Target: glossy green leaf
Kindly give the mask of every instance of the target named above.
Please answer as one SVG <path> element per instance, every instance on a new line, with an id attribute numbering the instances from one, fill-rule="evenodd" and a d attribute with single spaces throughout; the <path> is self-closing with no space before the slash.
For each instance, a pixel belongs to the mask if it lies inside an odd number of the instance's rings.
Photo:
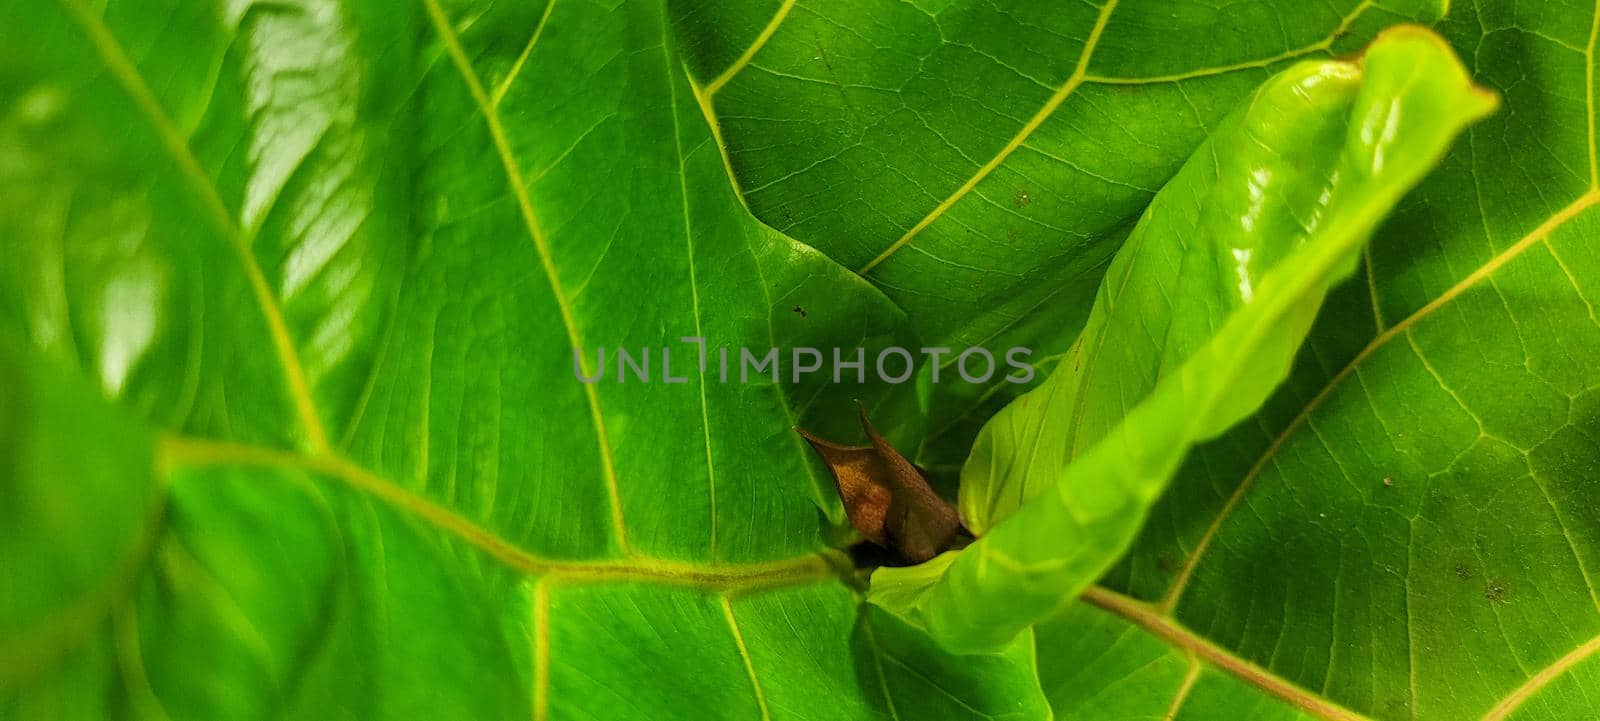
<path id="1" fill-rule="evenodd" d="M 1329 287 L 1355 269 L 1362 245 L 1389 210 L 1437 161 L 1459 131 L 1495 108 L 1495 97 L 1474 87 L 1448 47 L 1425 29 L 1404 26 L 1383 34 L 1358 62 L 1323 61 L 1300 64 L 1269 80 L 1160 193 L 1113 263 L 1085 332 L 1048 382 L 999 413 L 984 430 L 962 475 L 961 510 L 980 540 L 949 558 L 947 568 L 934 580 L 925 569 L 882 569 L 873 575 L 873 600 L 915 622 L 953 649 L 976 650 L 998 646 L 1045 617 L 1101 575 L 1128 545 L 1189 449 L 1252 413 L 1282 380 Z"/>
<path id="2" fill-rule="evenodd" d="M 1102 609 L 1088 603 L 1074 605 L 1037 628 L 1041 682 L 1060 721 L 1199 721 L 1233 719 L 1256 721 L 1310 721 L 1330 718 L 1348 721 L 1358 718 L 1327 701 L 1294 689 L 1260 668 L 1212 649 L 1205 642 L 1178 626 L 1163 623 L 1139 607 L 1102 592 L 1090 592 L 1089 598 L 1106 603 Z M 1092 665 L 1083 663 L 1082 659 L 1094 659 Z"/>
<path id="3" fill-rule="evenodd" d="M 1594 7 L 1561 1 L 1432 0 L 1128 0 L 1078 3 L 810 0 L 628 2 L 13 0 L 0 10 L 0 719 L 1044 718 L 1122 721 L 1584 719 L 1595 716 L 1600 524 L 1593 515 L 1595 319 Z M 882 608 L 861 604 L 860 583 L 835 549 L 851 542 L 826 476 L 788 426 L 853 443 L 852 396 L 907 450 L 930 422 L 919 460 L 951 481 L 979 428 L 1019 387 L 935 384 L 931 421 L 906 406 L 915 394 L 847 384 L 577 384 L 570 350 L 671 345 L 675 372 L 697 331 L 724 345 L 1030 344 L 1040 369 L 1056 368 L 1084 323 L 1105 267 L 1159 188 L 1262 80 L 1304 58 L 1356 52 L 1389 24 L 1440 18 L 1437 28 L 1505 107 L 1471 132 L 1379 233 L 1357 281 L 1333 289 L 1285 386 L 1239 428 L 1191 453 L 1125 559 L 1077 602 L 999 652 L 959 657 Z"/>
<path id="4" fill-rule="evenodd" d="M 0 327 L 6 340 L 0 387 L 0 561 L 0 719 L 990 718 L 1047 716 L 1027 639 L 996 655 L 957 659 L 887 616 L 864 613 L 853 572 L 832 547 L 844 519 L 830 481 L 792 428 L 799 420 L 830 435 L 853 426 L 853 398 L 886 407 L 882 384 L 719 382 L 716 348 L 874 347 L 902 336 L 903 313 L 844 267 L 756 222 L 741 205 L 656 4 L 629 4 L 143 3 L 32 0 L 0 6 Z M 653 349 L 652 383 L 617 380 L 616 348 Z M 711 371 L 699 374 L 692 336 L 707 338 Z"/>
<path id="5" fill-rule="evenodd" d="M 1594 519 L 1595 409 L 1597 245 L 1594 97 L 1597 8 L 1591 3 L 1514 3 L 1456 2 L 1439 30 L 1462 54 L 1477 81 L 1502 94 L 1504 110 L 1475 126 L 1375 237 L 1366 270 L 1330 300 L 1288 382 L 1255 417 L 1191 456 L 1125 560 L 1100 583 L 1147 606 L 1115 606 L 1143 610 L 1232 657 L 1249 663 L 1295 694 L 1321 698 L 1344 710 L 1320 718 L 1562 721 L 1595 717 L 1600 621 L 1594 594 L 1600 524 Z M 1195 708 L 1178 719 L 1233 719 Z"/>
<path id="6" fill-rule="evenodd" d="M 1143 0 L 949 2 L 828 0 L 736 2 L 673 0 L 675 26 L 685 43 L 687 60 L 720 127 L 744 200 L 759 218 L 861 273 L 907 312 L 920 344 L 930 347 L 1030 347 L 1042 380 L 1083 327 L 1106 267 L 1154 196 L 1230 111 L 1270 75 L 1300 59 L 1356 52 L 1387 25 L 1440 18 L 1448 4 L 1437 0 L 1250 0 L 1243 2 L 1170 2 Z M 983 423 L 1021 389 L 1010 383 L 946 383 L 935 387 L 932 431 L 919 462 L 953 476 Z M 954 374 L 953 356 L 945 356 L 943 373 Z"/>

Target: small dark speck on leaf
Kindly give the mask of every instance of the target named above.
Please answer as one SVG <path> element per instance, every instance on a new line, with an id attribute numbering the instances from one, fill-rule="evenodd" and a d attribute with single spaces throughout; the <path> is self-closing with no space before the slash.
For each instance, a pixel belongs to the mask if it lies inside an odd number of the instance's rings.
<path id="1" fill-rule="evenodd" d="M 1175 571 L 1176 563 L 1171 555 L 1163 553 L 1158 556 L 1157 561 L 1157 566 L 1164 572 L 1169 574 Z"/>
<path id="2" fill-rule="evenodd" d="M 1385 476 L 1382 480 L 1383 485 L 1386 487 L 1393 487 L 1394 481 L 1391 476 Z"/>
<path id="3" fill-rule="evenodd" d="M 792 311 L 798 315 L 803 318 L 807 317 L 807 313 L 802 306 L 797 305 L 793 307 Z"/>
<path id="4" fill-rule="evenodd" d="M 834 71 L 827 53 L 822 44 L 820 36 L 813 36 L 813 45 L 816 52 L 814 59 L 822 62 L 830 74 Z"/>
<path id="5" fill-rule="evenodd" d="M 1018 189 L 1013 199 L 1013 203 L 1016 208 L 1023 208 L 1029 205 L 1032 199 L 1030 193 L 1025 189 Z"/>
<path id="6" fill-rule="evenodd" d="M 1510 588 L 1500 581 L 1492 580 L 1487 583 L 1484 592 L 1484 597 L 1492 603 L 1504 603 L 1511 593 Z"/>
<path id="7" fill-rule="evenodd" d="M 1454 565 L 1454 574 L 1458 579 L 1463 581 L 1470 580 L 1474 574 L 1473 570 L 1467 563 L 1459 562 Z"/>

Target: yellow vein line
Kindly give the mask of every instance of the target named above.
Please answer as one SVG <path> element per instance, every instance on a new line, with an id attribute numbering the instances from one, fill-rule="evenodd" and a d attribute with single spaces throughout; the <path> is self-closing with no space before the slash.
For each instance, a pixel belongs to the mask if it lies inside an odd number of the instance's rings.
<path id="1" fill-rule="evenodd" d="M 1176 721 L 1177 717 L 1199 677 L 1203 668 L 1198 658 L 1191 652 L 1187 654 L 1189 666 L 1188 670 L 1165 716 L 1165 721 Z"/>
<path id="2" fill-rule="evenodd" d="M 248 281 L 266 322 L 275 352 L 279 358 L 296 411 L 314 449 L 322 452 L 330 448 L 325 430 L 317 413 L 306 378 L 281 310 L 248 244 L 210 179 L 191 151 L 186 141 L 101 17 L 77 0 L 60 0 L 62 6 L 86 33 L 110 71 L 152 125 L 160 140 L 220 232 L 226 236 L 239 256 Z"/>
<path id="3" fill-rule="evenodd" d="M 1330 34 L 1316 43 L 1291 50 L 1266 58 L 1160 76 L 1138 77 L 1117 77 L 1091 76 L 1084 78 L 1086 82 L 1096 84 L 1135 85 L 1168 83 L 1213 76 L 1244 70 L 1264 68 L 1280 62 L 1327 50 L 1345 33 L 1356 20 L 1375 4 L 1375 0 L 1364 0 L 1345 16 Z"/>
<path id="4" fill-rule="evenodd" d="M 1589 640 L 1542 670 L 1505 697 L 1483 716 L 1481 721 L 1502 721 L 1548 684 L 1577 665 L 1600 651 L 1600 635 Z"/>
<path id="5" fill-rule="evenodd" d="M 1085 601 L 1125 619 L 1156 636 L 1168 644 L 1210 664 L 1312 716 L 1329 721 L 1369 721 L 1365 717 L 1305 689 L 1201 637 L 1158 611 L 1150 605 L 1099 587 L 1090 587 L 1081 595 Z"/>
<path id="6" fill-rule="evenodd" d="M 770 721 L 771 717 L 765 696 L 758 678 L 750 653 L 738 624 L 728 597 L 724 594 L 720 599 L 722 608 L 748 675 L 763 721 Z"/>
<path id="7" fill-rule="evenodd" d="M 1363 250 L 1366 280 L 1369 288 L 1369 294 L 1376 330 L 1381 333 L 1386 330 L 1376 282 L 1372 250 L 1372 242 L 1364 243 Z"/>
<path id="8" fill-rule="evenodd" d="M 1240 483 L 1196 545 L 1159 607 L 1165 613 L 1171 613 L 1182 595 L 1196 567 L 1225 520 L 1236 508 L 1267 464 L 1316 409 L 1369 357 L 1393 339 L 1479 283 L 1531 247 L 1543 241 L 1560 226 L 1600 201 L 1600 190 L 1591 190 L 1574 202 L 1556 213 L 1527 235 L 1495 256 L 1449 289 L 1406 318 L 1379 334 L 1326 383 L 1323 387 L 1272 441 L 1264 452 L 1246 473 Z"/>
<path id="9" fill-rule="evenodd" d="M 1023 144 L 1084 81 L 1090 59 L 1116 5 L 1119 0 L 1107 0 L 1100 12 L 1081 53 L 1074 71 L 1066 81 L 1047 101 L 1044 105 L 991 160 L 986 163 L 951 195 L 942 202 L 920 221 L 876 257 L 855 272 L 864 276 L 897 252 L 970 192 Z"/>
<path id="10" fill-rule="evenodd" d="M 1591 31 L 1585 51 L 1586 73 L 1586 97 L 1587 125 L 1589 160 L 1592 189 L 1600 189 L 1600 156 L 1597 156 L 1596 141 L 1595 74 L 1595 54 L 1597 37 L 1600 37 L 1600 2 L 1597 2 L 1591 25 Z"/>
<path id="11" fill-rule="evenodd" d="M 893 700 L 893 696 L 890 691 L 886 674 L 882 662 L 883 652 L 878 642 L 870 620 L 864 615 L 862 621 L 862 626 L 865 631 L 867 640 L 872 649 L 873 662 L 879 682 L 880 689 L 884 696 L 885 704 L 891 718 L 895 721 L 902 721 Z"/>
<path id="12" fill-rule="evenodd" d="M 708 97 L 713 96 L 728 82 L 748 65 L 752 59 L 765 45 L 788 15 L 795 4 L 795 0 L 784 0 L 774 16 L 747 49 L 722 73 L 705 86 L 704 92 Z"/>
<path id="13" fill-rule="evenodd" d="M 689 85 L 703 116 L 708 124 L 722 161 L 727 179 L 742 207 L 754 217 L 743 190 L 739 185 L 731 160 L 727 144 L 723 137 L 719 121 L 715 114 L 711 97 L 691 79 Z"/>
<path id="14" fill-rule="evenodd" d="M 536 721 L 545 721 L 548 716 L 548 696 L 550 659 L 548 578 L 542 578 L 534 584 L 533 613 L 533 644 L 534 681 L 533 716 Z"/>
<path id="15" fill-rule="evenodd" d="M 162 437 L 159 451 L 164 462 L 175 465 L 287 469 L 327 475 L 458 538 L 518 572 L 546 575 L 554 580 L 593 583 L 649 582 L 714 591 L 746 591 L 798 584 L 833 575 L 848 564 L 829 552 L 756 563 L 738 564 L 692 563 L 634 556 L 622 561 L 575 561 L 552 559 L 535 555 L 446 508 L 342 458 L 330 455 L 310 456 L 273 448 L 179 436 Z"/>
<path id="16" fill-rule="evenodd" d="M 701 374 L 697 377 L 706 463 L 709 501 L 709 514 L 710 556 L 715 559 L 718 543 L 716 477 L 709 426 L 709 418 L 704 371 L 706 347 L 705 335 L 702 327 L 701 308 L 695 264 L 695 250 L 691 225 L 687 180 L 680 125 L 678 118 L 677 91 L 666 34 L 667 24 L 663 23 L 663 57 L 670 100 L 670 111 L 672 115 L 675 147 L 677 153 L 683 220 L 695 332 L 695 337 L 701 338 Z"/>
<path id="17" fill-rule="evenodd" d="M 424 0 L 429 15 L 470 93 L 480 108 L 499 157 L 557 304 L 568 339 L 577 356 L 583 377 L 594 377 L 585 355 L 581 353 L 582 341 L 549 247 L 498 114 L 487 95 L 446 15 L 436 0 Z M 597 437 L 604 478 L 607 486 L 618 546 L 626 554 L 633 554 L 627 538 L 619 487 L 611 449 L 595 384 L 582 384 Z"/>
<path id="18" fill-rule="evenodd" d="M 491 106 L 497 109 L 513 82 L 520 74 L 524 66 L 546 26 L 557 0 L 549 0 L 531 36 L 506 76 L 492 94 L 491 101 Z"/>

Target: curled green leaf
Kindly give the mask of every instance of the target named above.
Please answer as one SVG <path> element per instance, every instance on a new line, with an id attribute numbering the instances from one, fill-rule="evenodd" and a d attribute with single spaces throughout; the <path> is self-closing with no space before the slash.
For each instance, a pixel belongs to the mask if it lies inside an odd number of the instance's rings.
<path id="1" fill-rule="evenodd" d="M 1086 329 L 1048 382 L 1009 406 L 985 427 L 963 471 L 960 508 L 979 541 L 928 568 L 879 570 L 873 577 L 872 601 L 924 627 L 954 650 L 994 649 L 1073 598 L 1123 552 L 1188 450 L 1254 411 L 1280 383 L 1331 285 L 1352 273 L 1366 239 L 1407 191 L 1429 171 L 1464 127 L 1494 111 L 1498 98 L 1474 85 L 1448 46 L 1430 31 L 1406 25 L 1386 32 L 1358 59 L 1301 63 L 1271 79 L 1203 145 L 1153 202 L 1106 275 Z"/>

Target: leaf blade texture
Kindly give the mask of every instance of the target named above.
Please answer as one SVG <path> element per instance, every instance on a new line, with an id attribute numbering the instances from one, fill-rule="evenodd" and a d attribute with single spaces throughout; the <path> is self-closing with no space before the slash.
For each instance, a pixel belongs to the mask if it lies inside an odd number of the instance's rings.
<path id="1" fill-rule="evenodd" d="M 1281 381 L 1332 283 L 1353 272 L 1365 241 L 1392 206 L 1437 162 L 1457 133 L 1495 108 L 1495 97 L 1473 86 L 1448 46 L 1424 28 L 1402 27 L 1385 32 L 1357 63 L 1329 61 L 1300 64 L 1271 79 L 1157 197 L 1112 266 L 1086 331 L 1047 383 L 997 415 L 979 438 L 962 481 L 962 511 L 981 539 L 952 558 L 944 574 L 931 582 L 922 571 L 878 570 L 874 594 L 893 593 L 888 606 L 961 651 L 997 645 L 1046 616 L 1102 574 L 1125 549 L 1191 446 L 1219 434 L 1253 411 Z M 883 590 L 897 585 L 923 588 L 909 605 L 903 589 Z"/>
<path id="2" fill-rule="evenodd" d="M 0 698 L 0 719 L 508 718 L 955 719 L 1375 719 L 1568 721 L 1594 715 L 1596 522 L 1592 513 L 1595 260 L 1595 8 L 1581 2 L 1472 0 L 1019 3 L 792 0 L 627 2 L 23 0 L 0 4 Z M 1040 380 L 1063 365 L 1112 260 L 1158 192 L 1264 81 L 1306 59 L 1353 56 L 1389 25 L 1430 24 L 1504 107 L 1472 128 L 1378 230 L 1352 279 L 1331 289 L 1283 385 L 1243 422 L 1190 452 L 1123 556 L 1075 601 L 998 651 L 964 656 L 862 597 L 863 581 L 838 550 L 854 540 L 827 473 L 791 428 L 854 439 L 853 399 L 948 492 L 985 422 L 1027 387 L 949 383 L 901 385 L 697 378 L 696 334 L 717 346 L 1032 346 Z M 649 348 L 653 383 L 617 382 L 617 347 Z M 1085 406 L 1088 445 L 1121 419 L 1110 404 Z M 1005 501 L 975 506 L 991 531 L 1016 514 Z M 932 581 L 954 558 L 918 567 Z"/>
<path id="3" fill-rule="evenodd" d="M 661 6 L 411 4 L 94 6 L 70 0 L 6 6 L 6 93 L 22 111 L 7 117 L 6 236 L 26 239 L 2 276 L 6 335 L 27 373 L 6 373 L 25 395 L 74 398 L 88 431 L 107 426 L 130 445 L 117 503 L 123 520 L 69 517 L 48 532 L 96 540 L 74 551 L 27 532 L 8 552 L 77 569 L 14 618 L 45 626 L 13 650 L 8 630 L 0 717 L 264 718 L 268 717 L 459 718 L 778 717 L 815 706 L 831 718 L 1045 714 L 1030 654 L 955 660 L 891 624 L 869 621 L 828 537 L 843 511 L 792 425 L 814 415 L 823 426 L 857 396 L 876 407 L 885 389 L 714 382 L 682 336 L 703 336 L 710 347 L 877 346 L 896 336 L 904 314 L 851 274 L 747 216 L 673 51 Z M 24 405 L 7 436 L 61 443 L 57 465 L 6 477 L 37 508 L 71 507 L 98 472 L 94 438 L 52 431 L 53 401 Z M 649 350 L 653 385 L 618 380 L 615 349 Z"/>

